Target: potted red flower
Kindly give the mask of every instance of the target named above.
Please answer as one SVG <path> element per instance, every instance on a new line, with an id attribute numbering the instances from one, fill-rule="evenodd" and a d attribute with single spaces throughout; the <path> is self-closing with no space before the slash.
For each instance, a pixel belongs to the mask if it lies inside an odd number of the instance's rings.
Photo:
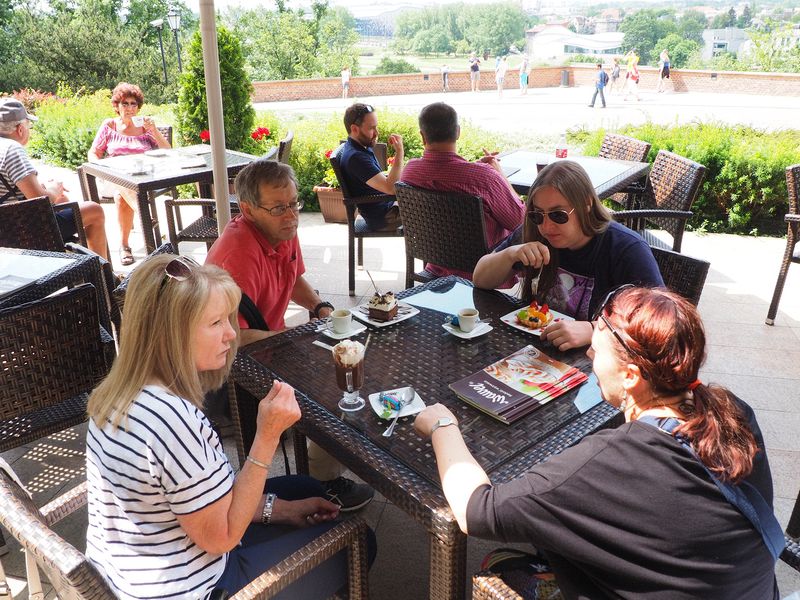
<path id="1" fill-rule="evenodd" d="M 313 190 L 317 195 L 321 212 L 326 223 L 347 223 L 347 213 L 343 200 L 343 196 L 337 179 L 332 167 L 329 162 L 332 150 L 328 150 L 323 154 L 328 165 L 321 185 L 314 186 Z"/>

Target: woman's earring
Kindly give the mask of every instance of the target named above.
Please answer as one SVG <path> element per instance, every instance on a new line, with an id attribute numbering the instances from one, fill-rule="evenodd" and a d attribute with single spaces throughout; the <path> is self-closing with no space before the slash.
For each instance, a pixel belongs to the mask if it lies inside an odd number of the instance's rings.
<path id="1" fill-rule="evenodd" d="M 627 391 L 623 391 L 623 396 L 619 409 L 621 412 L 625 412 L 627 408 L 627 402 L 628 398 Z"/>

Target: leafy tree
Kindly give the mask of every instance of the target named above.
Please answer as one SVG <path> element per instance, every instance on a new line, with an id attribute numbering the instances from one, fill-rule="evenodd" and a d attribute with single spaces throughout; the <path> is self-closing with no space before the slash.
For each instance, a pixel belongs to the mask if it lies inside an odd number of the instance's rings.
<path id="1" fill-rule="evenodd" d="M 671 33 L 666 37 L 658 41 L 655 49 L 658 53 L 665 48 L 668 52 L 670 57 L 671 65 L 676 68 L 685 68 L 693 54 L 699 50 L 700 46 L 695 40 L 687 39 L 676 33 Z"/>
<path id="2" fill-rule="evenodd" d="M 745 5 L 742 11 L 742 14 L 738 17 L 737 22 L 737 26 L 740 28 L 747 28 L 751 26 L 752 22 L 752 14 L 749 5 Z"/>
<path id="3" fill-rule="evenodd" d="M 722 29 L 730 27 L 735 27 L 737 22 L 735 10 L 732 6 L 727 13 L 720 13 L 713 19 L 712 24 L 712 29 Z"/>
<path id="4" fill-rule="evenodd" d="M 708 26 L 708 21 L 703 13 L 693 10 L 686 10 L 677 22 L 677 32 L 686 39 L 695 41 L 699 44 L 703 44 L 702 33 Z"/>
<path id="5" fill-rule="evenodd" d="M 629 50 L 635 47 L 643 61 L 658 61 L 658 55 L 663 48 L 656 48 L 656 42 L 677 31 L 677 26 L 669 11 L 650 9 L 644 9 L 625 17 L 619 28 L 625 34 L 623 42 L 624 49 Z"/>
<path id="6" fill-rule="evenodd" d="M 383 57 L 376 67 L 371 73 L 377 75 L 394 74 L 415 73 L 420 71 L 416 66 L 403 59 L 392 60 L 390 57 Z"/>
<path id="7" fill-rule="evenodd" d="M 245 71 L 245 63 L 239 38 L 222 25 L 217 27 L 218 49 L 224 113 L 225 143 L 227 148 L 238 151 L 248 146 L 254 123 L 255 113 L 250 101 L 252 85 Z M 179 134 L 185 144 L 200 143 L 200 132 L 209 128 L 208 110 L 201 38 L 200 32 L 196 31 L 189 45 L 185 69 L 180 81 L 180 88 L 176 113 Z"/>

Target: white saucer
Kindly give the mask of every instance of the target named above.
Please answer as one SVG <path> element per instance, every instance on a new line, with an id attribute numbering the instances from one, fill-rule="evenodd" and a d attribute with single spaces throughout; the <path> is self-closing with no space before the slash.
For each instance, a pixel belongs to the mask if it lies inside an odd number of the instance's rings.
<path id="1" fill-rule="evenodd" d="M 351 327 L 351 331 L 344 333 L 335 333 L 331 327 L 326 328 L 322 332 L 323 334 L 333 339 L 337 340 L 341 340 L 349 338 L 358 334 L 366 330 L 367 329 L 366 325 L 353 321 Z"/>
<path id="2" fill-rule="evenodd" d="M 167 156 L 168 152 L 164 149 L 154 149 L 152 150 L 146 151 L 144 154 L 148 156 L 156 157 L 160 157 Z"/>
<path id="3" fill-rule="evenodd" d="M 419 413 L 427 407 L 417 392 L 414 399 L 400 411 L 400 417 L 410 416 Z M 389 417 L 382 417 L 385 409 L 380 400 L 380 392 L 368 395 L 369 403 L 375 413 L 381 418 L 392 419 L 396 415 L 395 411 L 391 411 Z M 384 393 L 395 393 L 407 389 L 408 385 L 400 388 L 396 388 L 392 390 L 385 390 Z"/>
<path id="4" fill-rule="evenodd" d="M 464 339 L 470 339 L 482 336 L 492 330 L 492 326 L 486 323 L 479 323 L 471 332 L 465 332 L 449 323 L 444 323 L 442 326 L 447 332 L 457 337 Z"/>

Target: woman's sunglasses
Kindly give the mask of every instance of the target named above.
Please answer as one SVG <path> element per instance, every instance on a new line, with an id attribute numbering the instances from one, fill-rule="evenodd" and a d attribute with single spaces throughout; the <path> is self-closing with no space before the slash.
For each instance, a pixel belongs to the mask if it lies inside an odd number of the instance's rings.
<path id="1" fill-rule="evenodd" d="M 168 278 L 180 282 L 187 280 L 191 275 L 194 268 L 201 267 L 198 263 L 191 258 L 186 256 L 178 256 L 165 265 L 164 270 L 164 278 L 161 285 L 162 289 Z"/>
<path id="2" fill-rule="evenodd" d="M 536 209 L 528 211 L 528 217 L 532 220 L 535 225 L 543 225 L 546 216 L 553 222 L 560 225 L 566 224 L 569 220 L 570 215 L 576 210 L 574 208 L 568 211 L 562 209 L 550 211 L 541 211 Z"/>

